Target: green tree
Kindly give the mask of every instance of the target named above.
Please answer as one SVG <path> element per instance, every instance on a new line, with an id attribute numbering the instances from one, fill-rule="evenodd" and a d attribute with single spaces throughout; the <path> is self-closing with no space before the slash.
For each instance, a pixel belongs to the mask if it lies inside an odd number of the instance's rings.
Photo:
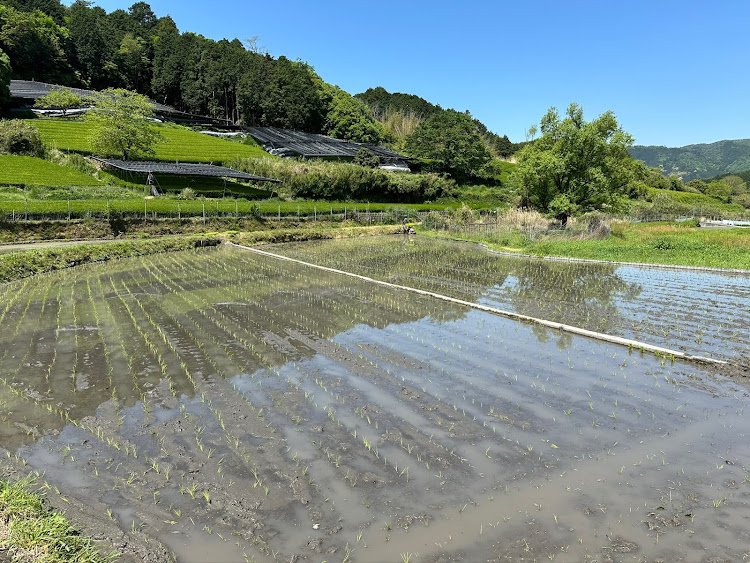
<path id="1" fill-rule="evenodd" d="M 48 16 L 38 11 L 30 12 L 21 12 L 0 3 L 0 47 L 12 61 L 13 78 L 51 82 L 59 84 L 72 84 L 75 79 L 72 69 L 66 59 L 65 47 L 69 44 L 68 29 L 59 26 Z"/>
<path id="2" fill-rule="evenodd" d="M 100 7 L 92 7 L 92 2 L 85 0 L 76 0 L 69 9 L 67 25 L 74 48 L 73 65 L 80 75 L 83 82 L 86 86 L 96 89 L 109 85 L 111 75 L 115 72 L 116 67 L 110 56 L 110 50 L 105 37 L 106 19 L 106 12 Z"/>
<path id="3" fill-rule="evenodd" d="M 152 105 L 145 96 L 123 89 L 107 89 L 93 100 L 94 105 L 84 118 L 93 125 L 93 132 L 90 140 L 95 153 L 102 155 L 116 154 L 124 160 L 134 157 L 153 156 L 156 144 L 164 139 L 151 124 L 150 119 L 153 115 Z"/>
<path id="4" fill-rule="evenodd" d="M 8 105 L 9 105 L 11 99 L 9 86 L 11 81 L 12 71 L 10 63 L 10 60 L 6 54 L 0 48 L 0 111 Z"/>
<path id="5" fill-rule="evenodd" d="M 722 182 L 730 187 L 732 196 L 745 194 L 747 191 L 747 187 L 746 183 L 740 176 L 734 175 L 731 175 L 721 178 Z"/>
<path id="6" fill-rule="evenodd" d="M 47 94 L 36 100 L 35 107 L 47 109 L 59 109 L 65 117 L 68 110 L 79 107 L 83 104 L 83 99 L 68 88 L 54 88 Z"/>
<path id="7" fill-rule="evenodd" d="M 490 153 L 483 138 L 478 131 L 475 123 L 470 115 L 452 110 L 447 110 L 436 114 L 420 124 L 412 134 L 407 139 L 404 150 L 412 156 L 437 160 L 441 162 L 445 171 L 457 178 L 463 179 L 477 173 L 491 157 Z"/>
<path id="8" fill-rule="evenodd" d="M 732 190 L 731 186 L 722 180 L 709 183 L 705 191 L 706 195 L 713 197 L 727 204 L 731 200 Z"/>
<path id="9" fill-rule="evenodd" d="M 370 110 L 365 103 L 350 95 L 346 92 L 335 86 L 324 84 L 324 88 L 330 90 L 331 101 L 328 106 L 324 132 L 332 137 L 362 143 L 379 144 L 385 135 L 383 125 L 375 121 Z"/>
<path id="10" fill-rule="evenodd" d="M 556 108 L 552 107 L 542 119 L 540 125 L 541 137 L 517 153 L 518 161 L 515 172 L 515 179 L 522 189 L 524 204 L 553 214 L 565 224 L 572 213 L 601 209 L 612 205 L 627 192 L 633 178 L 634 163 L 627 151 L 633 143 L 632 137 L 621 129 L 612 111 L 606 112 L 590 122 L 584 121 L 582 107 L 572 103 L 567 109 L 565 119 L 560 119 Z"/>

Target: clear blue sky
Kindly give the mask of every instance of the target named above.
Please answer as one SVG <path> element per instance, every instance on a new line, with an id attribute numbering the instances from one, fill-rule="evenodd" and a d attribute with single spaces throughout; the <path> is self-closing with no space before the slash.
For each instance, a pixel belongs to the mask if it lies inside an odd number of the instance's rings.
<path id="1" fill-rule="evenodd" d="M 674 146 L 750 137 L 749 77 L 750 43 L 746 35 L 750 24 L 750 0 L 518 1 L 440 1 L 384 0 L 375 2 L 310 0 L 260 1 L 218 0 L 154 0 L 149 3 L 157 16 L 171 15 L 181 31 L 192 31 L 214 39 L 259 37 L 259 42 L 273 55 L 308 61 L 324 79 L 353 94 L 381 85 L 389 91 L 416 94 L 442 106 L 469 111 L 492 130 L 515 141 L 524 140 L 526 130 L 553 105 L 562 111 L 573 100 L 583 106 L 587 120 L 607 110 L 613 110 L 622 126 L 634 136 L 637 144 Z M 127 0 L 95 0 L 107 12 L 133 4 Z"/>

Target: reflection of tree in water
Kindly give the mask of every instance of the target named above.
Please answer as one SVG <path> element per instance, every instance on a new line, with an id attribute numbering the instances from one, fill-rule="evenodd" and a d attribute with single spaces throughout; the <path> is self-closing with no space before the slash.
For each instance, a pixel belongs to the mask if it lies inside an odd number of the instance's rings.
<path id="1" fill-rule="evenodd" d="M 638 284 L 625 281 L 617 273 L 617 266 L 607 265 L 534 260 L 519 262 L 512 275 L 517 279 L 517 283 L 501 290 L 516 312 L 527 315 L 601 332 L 611 332 L 624 324 L 624 320 L 616 302 L 617 298 L 633 299 L 641 293 L 642 287 Z M 547 330 L 535 327 L 534 332 L 541 341 L 546 341 Z M 558 341 L 558 347 L 565 348 L 570 345 L 571 338 Z"/>

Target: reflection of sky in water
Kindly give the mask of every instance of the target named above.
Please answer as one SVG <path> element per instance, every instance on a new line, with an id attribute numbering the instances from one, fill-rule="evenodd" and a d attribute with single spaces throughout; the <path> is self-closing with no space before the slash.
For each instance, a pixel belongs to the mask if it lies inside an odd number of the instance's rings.
<path id="1" fill-rule="evenodd" d="M 601 321 L 606 324 L 599 331 L 688 351 L 692 353 L 725 358 L 737 358 L 750 352 L 750 276 L 707 272 L 624 266 L 620 266 L 611 275 L 625 286 L 637 286 L 639 291 L 631 293 L 615 289 L 605 293 L 606 308 L 597 295 L 586 297 L 577 303 L 566 303 L 566 288 L 555 288 L 541 282 L 534 296 L 536 281 L 532 269 L 522 290 L 518 277 L 509 274 L 503 283 L 489 288 L 477 301 L 481 304 L 561 322 L 576 324 L 583 317 L 579 311 L 577 320 L 570 307 L 587 307 L 591 314 L 606 315 Z M 535 299 L 546 300 L 553 304 L 558 299 L 561 309 L 534 310 L 529 308 L 529 302 Z M 571 278 L 569 284 L 578 285 L 578 292 L 586 293 L 586 283 L 596 281 Z M 526 300 L 518 300 L 522 292 Z M 596 329 L 590 325 L 581 328 Z"/>

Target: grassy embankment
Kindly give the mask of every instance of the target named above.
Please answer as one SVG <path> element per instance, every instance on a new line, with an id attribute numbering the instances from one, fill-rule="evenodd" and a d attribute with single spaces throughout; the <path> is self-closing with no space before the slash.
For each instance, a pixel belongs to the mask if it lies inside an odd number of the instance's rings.
<path id="1" fill-rule="evenodd" d="M 634 224 L 614 221 L 611 234 L 602 240 L 574 239 L 562 234 L 555 233 L 532 240 L 519 233 L 499 233 L 495 235 L 471 235 L 458 233 L 432 232 L 432 236 L 446 236 L 457 239 L 484 243 L 494 250 L 540 256 L 554 256 L 620 262 L 628 262 L 720 268 L 750 269 L 750 228 L 723 229 L 701 228 L 690 222 L 680 223 L 663 222 Z"/>
<path id="2" fill-rule="evenodd" d="M 91 539 L 83 536 L 72 526 L 64 516 L 54 512 L 46 505 L 43 496 L 31 491 L 34 484 L 33 479 L 27 478 L 16 482 L 0 480 L 0 543 L 0 560 L 7 556 L 12 560 L 28 561 L 97 563 L 111 560 L 116 554 L 103 557 Z"/>
<path id="3" fill-rule="evenodd" d="M 43 249 L 10 253 L 0 255 L 0 284 L 39 274 L 67 268 L 88 263 L 106 261 L 121 258 L 188 249 L 219 244 L 220 240 L 217 236 L 191 237 L 168 237 L 150 240 L 136 240 Z"/>
<path id="4" fill-rule="evenodd" d="M 205 232 L 195 235 L 168 236 L 152 239 L 138 239 L 45 248 L 19 251 L 0 255 L 0 283 L 5 283 L 35 275 L 54 271 L 88 263 L 166 252 L 185 250 L 193 248 L 220 244 L 222 240 L 229 240 L 241 244 L 256 244 L 369 236 L 391 234 L 398 231 L 398 227 L 391 225 L 360 226 L 353 223 L 318 223 L 304 226 L 289 226 L 269 229 L 260 224 L 245 232 L 229 231 L 223 233 Z"/>

